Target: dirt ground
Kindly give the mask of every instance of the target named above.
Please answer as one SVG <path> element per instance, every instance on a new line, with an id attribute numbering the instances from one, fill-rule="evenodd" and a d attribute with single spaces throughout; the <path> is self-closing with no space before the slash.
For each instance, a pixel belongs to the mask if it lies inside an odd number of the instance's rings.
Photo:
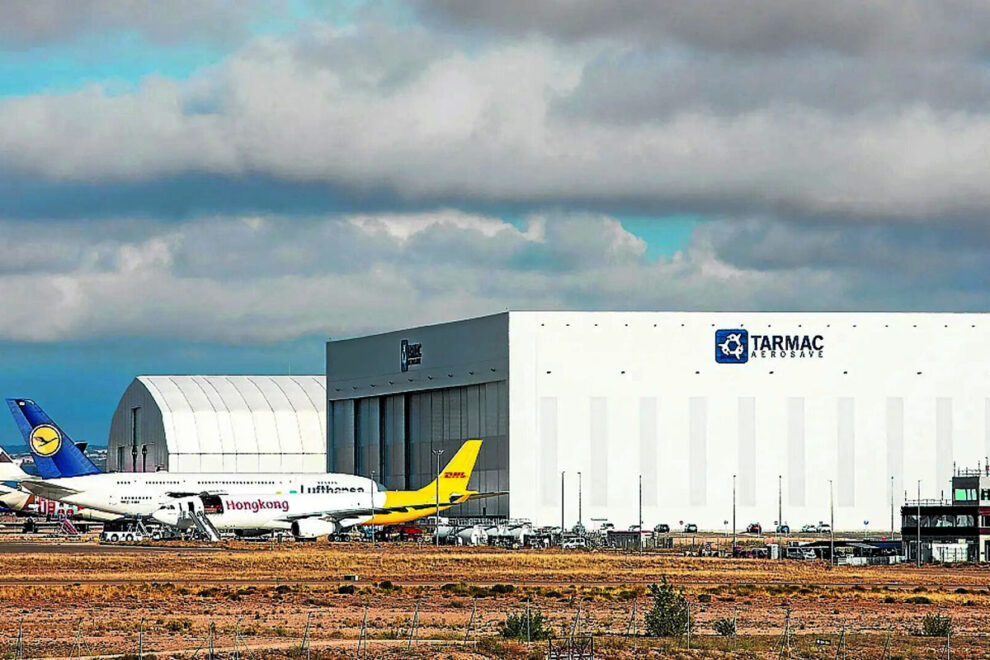
<path id="1" fill-rule="evenodd" d="M 610 552 L 515 551 L 483 548 L 436 548 L 404 544 L 232 544 L 215 550 L 168 548 L 100 552 L 86 543 L 51 547 L 0 544 L 0 654 L 14 658 L 20 629 L 22 657 L 67 657 L 142 653 L 160 657 L 206 655 L 211 641 L 221 655 L 230 655 L 236 643 L 243 655 L 260 658 L 297 656 L 309 621 L 309 657 L 355 657 L 363 624 L 365 657 L 481 658 L 486 657 L 546 657 L 547 643 L 521 644 L 503 641 L 498 634 L 508 614 L 530 608 L 543 614 L 556 637 L 593 635 L 597 657 L 775 657 L 770 650 L 781 641 L 789 611 L 793 655 L 811 658 L 833 658 L 841 637 L 850 658 L 880 658 L 889 641 L 891 658 L 943 658 L 946 640 L 916 636 L 924 614 L 936 612 L 953 617 L 953 658 L 990 658 L 990 570 L 980 567 L 831 567 L 819 562 L 740 560 Z M 643 637 L 647 585 L 663 576 L 685 591 L 691 606 L 693 633 L 690 639 L 654 641 Z M 717 636 L 712 627 L 718 618 L 736 618 L 738 636 L 734 639 Z"/>

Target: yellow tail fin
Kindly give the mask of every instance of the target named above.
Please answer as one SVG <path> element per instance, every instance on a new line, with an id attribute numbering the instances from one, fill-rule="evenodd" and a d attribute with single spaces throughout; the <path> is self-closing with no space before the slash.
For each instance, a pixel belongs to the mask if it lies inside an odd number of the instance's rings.
<path id="1" fill-rule="evenodd" d="M 465 442 L 454 456 L 440 472 L 439 481 L 439 498 L 441 503 L 449 502 L 451 494 L 468 494 L 468 484 L 482 444 L 482 440 L 470 440 Z M 437 479 L 418 491 L 434 500 L 437 492 Z"/>

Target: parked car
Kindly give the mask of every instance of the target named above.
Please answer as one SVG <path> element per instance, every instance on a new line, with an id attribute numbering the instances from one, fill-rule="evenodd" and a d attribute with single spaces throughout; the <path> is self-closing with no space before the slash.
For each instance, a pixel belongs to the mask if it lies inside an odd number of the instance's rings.
<path id="1" fill-rule="evenodd" d="M 801 527 L 801 534 L 812 534 L 818 532 L 818 526 L 811 524 L 807 524 Z"/>
<path id="2" fill-rule="evenodd" d="M 776 526 L 775 532 L 779 534 L 789 534 L 790 530 L 789 525 L 785 524 L 780 524 Z"/>
<path id="3" fill-rule="evenodd" d="M 586 540 L 582 537 L 571 537 L 563 539 L 562 548 L 565 549 L 587 549 L 587 544 Z"/>
<path id="4" fill-rule="evenodd" d="M 670 525 L 663 523 L 658 523 L 654 528 L 654 533 L 659 534 L 666 534 L 670 532 Z"/>
<path id="5" fill-rule="evenodd" d="M 746 529 L 746 533 L 757 534 L 762 534 L 762 527 L 760 523 L 756 522 L 748 525 Z"/>
<path id="6" fill-rule="evenodd" d="M 683 529 L 684 533 L 697 533 L 698 529 L 697 525 L 693 523 L 686 523 Z"/>
<path id="7" fill-rule="evenodd" d="M 815 560 L 817 557 L 816 553 L 811 549 L 807 548 L 795 548 L 791 547 L 786 549 L 786 558 L 790 559 L 809 560 Z"/>
<path id="8" fill-rule="evenodd" d="M 828 523 L 820 523 L 817 528 L 817 532 L 820 534 L 830 534 L 832 530 Z"/>

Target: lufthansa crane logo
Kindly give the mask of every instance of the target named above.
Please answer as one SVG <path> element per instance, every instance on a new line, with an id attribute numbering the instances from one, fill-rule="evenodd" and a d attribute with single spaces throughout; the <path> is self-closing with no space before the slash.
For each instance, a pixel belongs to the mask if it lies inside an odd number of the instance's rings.
<path id="1" fill-rule="evenodd" d="M 715 335 L 716 363 L 742 364 L 748 362 L 748 346 L 749 342 L 748 331 L 744 329 L 718 329 Z"/>
<path id="2" fill-rule="evenodd" d="M 49 457 L 58 452 L 62 444 L 62 437 L 60 433 L 54 426 L 47 424 L 42 424 L 34 428 L 31 433 L 29 440 L 29 445 L 32 452 L 37 455 L 43 457 Z"/>

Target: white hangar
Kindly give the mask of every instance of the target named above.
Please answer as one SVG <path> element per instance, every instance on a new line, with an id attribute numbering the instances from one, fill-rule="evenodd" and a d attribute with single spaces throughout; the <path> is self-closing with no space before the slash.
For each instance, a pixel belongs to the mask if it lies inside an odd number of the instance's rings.
<path id="1" fill-rule="evenodd" d="M 435 468 L 434 448 L 449 454 L 466 438 L 486 439 L 472 489 L 509 491 L 508 497 L 465 504 L 462 515 L 526 517 L 545 525 L 559 522 L 563 504 L 568 527 L 577 521 L 580 478 L 583 523 L 602 517 L 624 527 L 638 520 L 638 477 L 642 475 L 643 524 L 691 522 L 708 529 L 723 529 L 731 517 L 733 474 L 736 478 L 739 528 L 757 520 L 767 527 L 777 521 L 779 482 L 784 520 L 793 527 L 828 519 L 832 483 L 837 529 L 889 530 L 891 513 L 920 479 L 926 494 L 948 489 L 954 464 L 976 467 L 990 452 L 990 353 L 986 349 L 990 320 L 984 314 L 906 313 L 509 312 L 496 315 L 327 343 L 330 469 L 379 475 L 388 487 L 415 487 L 428 482 Z"/>
<path id="2" fill-rule="evenodd" d="M 136 377 L 124 393 L 112 418 L 107 455 L 108 470 L 119 471 L 227 472 L 236 473 L 265 472 L 326 472 L 326 396 L 323 376 L 214 376 L 162 375 Z"/>

